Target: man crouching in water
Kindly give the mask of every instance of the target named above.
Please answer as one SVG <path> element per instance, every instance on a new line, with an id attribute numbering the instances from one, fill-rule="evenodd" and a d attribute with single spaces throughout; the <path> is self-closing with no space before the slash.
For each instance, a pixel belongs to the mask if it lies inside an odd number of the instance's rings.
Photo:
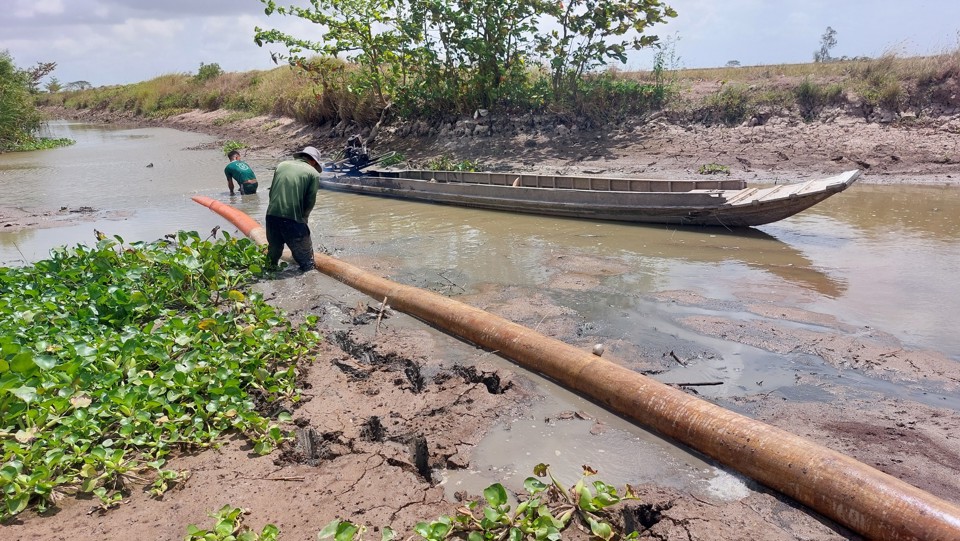
<path id="1" fill-rule="evenodd" d="M 305 272 L 314 268 L 314 254 L 310 230 L 307 223 L 309 215 L 315 205 L 322 167 L 322 161 L 318 149 L 309 146 L 294 154 L 293 159 L 281 162 L 276 168 L 269 191 L 269 202 L 266 214 L 266 233 L 268 244 L 267 256 L 271 266 L 277 266 L 285 244 L 289 247 L 301 271 Z"/>

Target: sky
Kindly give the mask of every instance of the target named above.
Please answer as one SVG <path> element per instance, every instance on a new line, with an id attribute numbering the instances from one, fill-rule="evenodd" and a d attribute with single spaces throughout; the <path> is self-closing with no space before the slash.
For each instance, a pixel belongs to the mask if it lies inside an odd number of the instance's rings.
<path id="1" fill-rule="evenodd" d="M 227 72 L 274 68 L 269 52 L 286 52 L 278 45 L 257 46 L 253 41 L 254 27 L 274 28 L 313 40 L 321 39 L 315 24 L 290 17 L 265 15 L 261 0 L 0 0 L 0 51 L 7 50 L 18 67 L 29 68 L 40 62 L 57 62 L 53 75 L 62 83 L 86 81 L 95 86 L 133 83 L 172 73 L 196 73 L 201 63 L 216 63 Z M 719 67 L 736 60 L 743 66 L 810 62 L 828 25 L 836 31 L 837 44 L 831 51 L 831 57 L 879 56 L 892 52 L 904 57 L 954 51 L 960 46 L 960 0 L 665 0 L 679 16 L 648 31 L 669 42 L 675 62 L 667 68 Z M 647 70 L 653 66 L 653 51 L 634 52 L 624 69 Z M 310 5 L 308 0 L 277 0 L 278 4 Z"/>

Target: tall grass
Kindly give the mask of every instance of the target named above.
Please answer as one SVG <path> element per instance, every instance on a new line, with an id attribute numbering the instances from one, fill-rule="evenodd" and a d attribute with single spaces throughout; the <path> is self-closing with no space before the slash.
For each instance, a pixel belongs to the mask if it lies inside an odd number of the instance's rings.
<path id="1" fill-rule="evenodd" d="M 587 126 L 596 126 L 660 108 L 691 108 L 703 122 L 736 126 L 765 107 L 792 109 L 806 120 L 814 120 L 826 109 L 851 103 L 898 112 L 910 108 L 928 112 L 933 105 L 960 108 L 960 50 L 927 57 L 901 58 L 890 54 L 876 59 L 860 59 L 821 63 L 669 70 L 662 65 L 651 71 L 622 72 L 611 70 L 582 77 L 574 94 L 560 99 L 550 93 L 544 70 L 530 68 L 524 79 L 498 91 L 496 107 L 503 112 L 534 111 L 577 117 Z M 377 121 L 384 105 L 380 97 L 355 85 L 356 66 L 338 59 L 314 57 L 298 69 L 284 66 L 267 71 L 216 74 L 204 80 L 188 74 L 169 74 L 136 84 L 40 95 L 39 104 L 62 105 L 68 108 L 119 111 L 145 116 L 166 116 L 191 109 L 211 110 L 224 109 L 254 114 L 284 116 L 315 125 L 343 122 L 370 125 Z M 392 113 L 402 120 L 435 120 L 472 112 L 471 103 L 464 101 L 463 80 L 424 77 L 410 80 L 392 94 Z M 705 81 L 717 82 L 718 92 L 693 98 L 684 91 Z"/>

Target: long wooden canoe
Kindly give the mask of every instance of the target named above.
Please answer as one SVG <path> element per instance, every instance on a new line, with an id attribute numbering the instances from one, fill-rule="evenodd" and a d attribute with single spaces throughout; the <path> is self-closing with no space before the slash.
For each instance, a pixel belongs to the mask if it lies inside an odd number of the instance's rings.
<path id="1" fill-rule="evenodd" d="M 346 174 L 324 174 L 321 180 L 321 187 L 342 192 L 399 198 L 428 202 L 506 211 L 589 219 L 663 224 L 735 227 L 757 226 L 781 220 L 800 212 L 849 187 L 861 174 L 857 169 L 831 177 L 792 184 L 783 184 L 766 187 L 747 187 L 745 181 L 724 179 L 674 180 L 472 172 L 409 170 L 368 170 L 358 176 Z"/>

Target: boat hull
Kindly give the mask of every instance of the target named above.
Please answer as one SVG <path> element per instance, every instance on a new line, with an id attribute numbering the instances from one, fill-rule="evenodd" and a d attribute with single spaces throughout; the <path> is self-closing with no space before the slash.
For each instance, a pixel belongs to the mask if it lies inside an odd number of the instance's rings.
<path id="1" fill-rule="evenodd" d="M 336 191 L 502 211 L 586 219 L 676 225 L 738 227 L 756 226 L 781 220 L 804 210 L 849 187 L 859 175 L 859 171 L 851 171 L 831 178 L 790 185 L 781 185 L 768 188 L 718 189 L 695 189 L 687 191 L 627 191 L 595 189 L 563 189 L 447 180 L 454 177 L 436 174 L 445 180 L 406 178 L 402 172 L 382 172 L 360 176 L 322 176 L 321 188 Z"/>

